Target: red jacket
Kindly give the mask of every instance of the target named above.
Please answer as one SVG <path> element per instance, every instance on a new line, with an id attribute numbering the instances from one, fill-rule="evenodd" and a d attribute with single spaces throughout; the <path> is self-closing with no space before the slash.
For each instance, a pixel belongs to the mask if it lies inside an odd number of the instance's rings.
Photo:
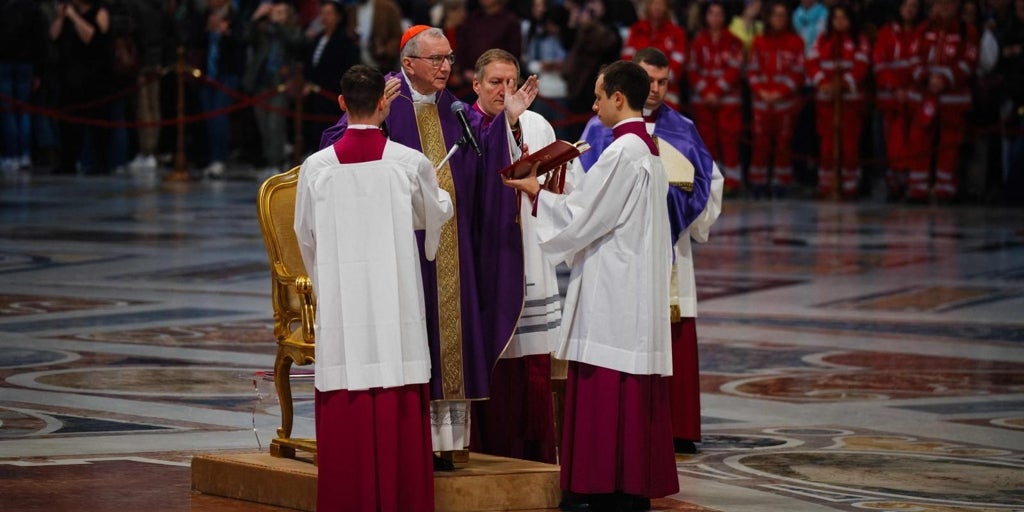
<path id="1" fill-rule="evenodd" d="M 914 61 L 912 57 L 913 46 L 918 35 L 917 28 L 908 28 L 898 22 L 893 22 L 882 27 L 877 35 L 873 52 L 874 75 L 877 88 L 877 98 L 879 106 L 883 108 L 895 108 L 897 100 L 894 94 L 898 91 L 908 91 L 913 87 L 912 68 Z"/>
<path id="2" fill-rule="evenodd" d="M 655 47 L 665 53 L 669 60 L 670 80 L 668 92 L 666 100 L 675 105 L 679 105 L 679 83 L 683 76 L 687 42 L 686 32 L 678 25 L 668 19 L 655 29 L 648 20 L 639 20 L 630 27 L 628 37 L 623 47 L 622 54 L 623 60 L 632 60 L 633 55 L 639 50 L 651 46 Z"/>
<path id="3" fill-rule="evenodd" d="M 945 78 L 947 87 L 938 97 L 939 104 L 961 104 L 970 107 L 970 80 L 977 64 L 979 36 L 975 28 L 968 24 L 962 23 L 958 18 L 947 22 L 932 20 L 924 22 L 919 29 L 919 34 L 913 46 L 912 78 L 918 91 L 927 94 L 931 75 L 936 74 Z"/>
<path id="4" fill-rule="evenodd" d="M 810 81 L 816 88 L 822 85 L 839 82 L 844 89 L 843 98 L 847 100 L 863 99 L 863 86 L 870 67 L 870 47 L 865 37 L 859 36 L 855 41 L 850 34 L 832 34 L 825 32 L 819 36 L 808 55 L 807 68 Z M 816 97 L 820 100 L 829 100 L 832 94 L 826 94 L 819 91 Z"/>
<path id="5" fill-rule="evenodd" d="M 705 96 L 709 94 L 716 94 L 722 103 L 739 105 L 740 99 L 740 87 L 743 59 L 743 43 L 733 34 L 725 30 L 721 32 L 717 41 L 713 40 L 710 33 L 705 30 L 698 34 L 691 44 L 687 65 L 688 77 L 693 92 L 692 97 L 693 103 L 702 103 Z"/>
<path id="6" fill-rule="evenodd" d="M 804 43 L 801 37 L 794 32 L 788 31 L 781 33 L 766 34 L 755 37 L 750 54 L 750 60 L 747 71 L 755 108 L 763 107 L 764 103 L 760 101 L 760 94 L 766 92 L 777 92 L 781 94 L 777 107 L 795 106 L 798 93 L 805 81 L 804 74 Z"/>

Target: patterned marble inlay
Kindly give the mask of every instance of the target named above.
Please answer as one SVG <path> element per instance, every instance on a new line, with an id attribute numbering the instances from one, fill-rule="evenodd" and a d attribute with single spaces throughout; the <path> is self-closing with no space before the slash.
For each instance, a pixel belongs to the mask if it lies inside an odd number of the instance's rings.
<path id="1" fill-rule="evenodd" d="M 72 361 L 78 358 L 77 354 L 59 351 L 22 348 L 15 348 L 4 350 L 0 350 L 0 368 L 15 368 L 60 363 Z"/>
<path id="2" fill-rule="evenodd" d="M 232 346 L 242 350 L 250 349 L 270 354 L 274 352 L 276 344 L 271 320 L 265 321 L 233 322 L 200 325 L 156 327 L 145 329 L 136 329 L 94 332 L 63 336 L 60 338 L 93 341 L 119 343 L 129 343 L 159 346 L 200 346 L 205 347 Z"/>
<path id="3" fill-rule="evenodd" d="M 194 266 L 173 268 L 165 270 L 125 274 L 121 278 L 132 280 L 162 280 L 178 282 L 195 282 L 199 283 L 214 282 L 231 282 L 261 279 L 269 281 L 269 267 L 266 261 L 239 261 L 235 262 L 221 262 Z"/>
<path id="4" fill-rule="evenodd" d="M 969 505 L 994 506 L 1024 506 L 1024 464 L 990 460 L 882 453 L 822 452 L 794 452 L 790 452 L 741 455 L 734 458 L 733 463 L 736 468 L 776 477 L 786 481 L 802 482 L 823 486 L 831 490 L 859 491 L 897 498 L 938 500 Z"/>
<path id="5" fill-rule="evenodd" d="M 693 245 L 700 306 L 698 321 L 702 436 L 698 454 L 677 455 L 680 494 L 654 500 L 654 510 L 717 510 L 721 512 L 989 512 L 1024 511 L 1024 344 L 1024 207 L 908 205 L 866 200 L 855 202 L 727 199 L 707 243 Z M 188 462 L 194 454 L 226 449 L 263 450 L 281 422 L 279 400 L 269 377 L 275 348 L 268 268 L 253 204 L 260 183 L 243 179 L 230 179 L 171 185 L 154 176 L 69 177 L 30 172 L 13 182 L 0 176 L 0 280 L 8 299 L 0 298 L 0 510 L 24 512 L 269 511 L 261 506 L 191 493 Z M 316 433 L 311 379 L 294 375 L 295 433 L 308 438 Z M 560 274 L 563 291 L 570 275 Z"/>
<path id="6" fill-rule="evenodd" d="M 968 402 L 955 402 L 932 404 L 920 404 L 916 405 L 912 404 L 891 406 L 902 409 L 948 415 L 953 414 L 979 414 L 1018 411 L 1024 412 L 1024 401 L 1018 400 L 998 400 L 1000 401 Z"/>
<path id="7" fill-rule="evenodd" d="M 703 314 L 699 317 L 702 323 L 734 324 L 828 331 L 832 333 L 845 331 L 850 332 L 880 334 L 902 337 L 908 335 L 925 338 L 941 338 L 986 341 L 1006 341 L 1019 342 L 1024 341 L 1024 326 L 1012 324 L 984 323 L 952 323 L 939 321 L 919 322 L 900 322 L 875 319 L 785 318 L 766 316 L 758 316 Z"/>
<path id="8" fill-rule="evenodd" d="M 806 401 L 852 401 L 951 396 L 972 396 L 986 391 L 996 394 L 1024 392 L 1024 371 L 1016 372 L 982 371 L 938 371 L 924 372 L 910 370 L 905 371 L 837 372 L 825 372 L 767 377 L 758 377 L 734 381 L 723 387 L 723 391 L 743 396 Z"/>
<path id="9" fill-rule="evenodd" d="M 1017 416 L 1019 417 L 1004 418 L 996 419 L 991 421 L 992 424 L 1001 427 L 1019 430 L 1024 430 L 1024 416 Z"/>
<path id="10" fill-rule="evenodd" d="M 893 291 L 820 304 L 816 307 L 835 309 L 851 309 L 889 311 L 905 311 L 916 312 L 923 311 L 939 313 L 1012 298 L 1018 298 L 1024 295 L 1020 290 L 1010 290 L 988 287 L 944 286 L 927 286 Z"/>
<path id="11" fill-rule="evenodd" d="M 198 239 L 195 236 L 179 232 L 154 232 L 146 233 L 89 230 L 72 230 L 56 228 L 47 229 L 15 227 L 6 229 L 0 229 L 0 237 L 11 240 L 32 241 L 93 242 L 148 244 L 186 243 Z"/>
<path id="12" fill-rule="evenodd" d="M 59 426 L 56 420 L 35 412 L 11 408 L 0 408 L 0 439 L 8 438 L 12 438 L 43 434 L 56 430 Z"/>
<path id="13" fill-rule="evenodd" d="M 135 423 L 83 417 L 63 415 L 54 415 L 54 418 L 60 421 L 62 425 L 54 434 L 79 434 L 88 433 L 92 434 L 105 433 L 118 433 L 137 432 L 169 430 L 169 427 L 139 423 Z"/>
<path id="14" fill-rule="evenodd" d="M 101 314 L 85 317 L 63 318 L 58 322 L 46 323 L 37 321 L 31 322 L 13 322 L 0 324 L 0 332 L 31 332 L 58 329 L 64 330 L 76 328 L 84 328 L 93 329 L 127 324 L 156 322 L 191 321 L 220 316 L 231 316 L 244 312 L 217 309 L 181 308 L 171 308 L 152 311 L 143 311 L 114 314 Z"/>
<path id="15" fill-rule="evenodd" d="M 1012 452 L 1006 450 L 969 446 L 958 443 L 919 439 L 912 436 L 868 435 L 861 434 L 837 437 L 835 447 L 841 449 L 852 449 L 862 451 L 887 451 L 933 453 L 966 456 L 988 457 L 1008 455 Z"/>
<path id="16" fill-rule="evenodd" d="M 782 369 L 811 369 L 815 367 L 806 361 L 807 356 L 820 352 L 820 349 L 787 346 L 778 344 L 758 343 L 723 342 L 719 343 L 705 343 L 700 346 L 700 362 L 701 372 L 720 373 L 735 375 L 774 373 Z"/>
<path id="17" fill-rule="evenodd" d="M 0 274 L 24 272 L 77 264 L 109 262 L 129 258 L 125 256 L 88 253 L 75 253 L 64 251 L 56 251 L 43 254 L 32 253 L 6 252 L 0 251 Z"/>
<path id="18" fill-rule="evenodd" d="M 706 270 L 763 273 L 775 273 L 795 275 L 817 274 L 822 275 L 856 274 L 880 267 L 893 268 L 929 262 L 930 258 L 923 254 L 893 253 L 861 253 L 840 249 L 821 249 L 811 252 L 776 250 L 765 250 L 758 248 L 725 250 L 716 248 L 706 248 L 699 254 L 701 271 Z"/>
<path id="19" fill-rule="evenodd" d="M 116 395 L 192 397 L 233 396 L 253 396 L 252 376 L 255 370 L 249 369 L 223 369 L 196 367 L 164 368 L 154 367 L 123 367 L 107 368 L 93 367 L 89 368 L 48 371 L 19 374 L 8 378 L 8 382 L 25 387 L 55 391 L 96 393 Z"/>
<path id="20" fill-rule="evenodd" d="M 783 287 L 800 283 L 804 281 L 793 279 L 759 278 L 748 276 L 726 275 L 706 273 L 701 273 L 698 279 L 700 283 L 698 290 L 698 300 L 701 301 L 744 294 Z"/>
<path id="21" fill-rule="evenodd" d="M 145 303 L 140 301 L 131 301 L 112 299 L 88 299 L 77 297 L 43 296 L 35 295 L 12 295 L 0 295 L 0 317 L 5 317 L 97 309 L 119 308 Z"/>
<path id="22" fill-rule="evenodd" d="M 758 449 L 791 447 L 798 446 L 802 443 L 789 439 L 781 437 L 760 435 L 756 436 L 750 435 L 735 435 L 713 434 L 702 436 L 701 446 L 701 450 L 714 451 L 744 451 Z"/>

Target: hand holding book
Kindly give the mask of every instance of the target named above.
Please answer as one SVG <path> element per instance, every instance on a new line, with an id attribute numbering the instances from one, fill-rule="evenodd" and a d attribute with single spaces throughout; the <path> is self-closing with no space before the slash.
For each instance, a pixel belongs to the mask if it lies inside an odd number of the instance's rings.
<path id="1" fill-rule="evenodd" d="M 561 140 L 557 140 L 535 152 L 525 154 L 522 158 L 498 172 L 503 176 L 510 179 L 521 179 L 531 174 L 531 169 L 536 167 L 536 175 L 541 176 L 552 172 L 590 149 L 590 145 L 583 141 L 572 143 Z"/>

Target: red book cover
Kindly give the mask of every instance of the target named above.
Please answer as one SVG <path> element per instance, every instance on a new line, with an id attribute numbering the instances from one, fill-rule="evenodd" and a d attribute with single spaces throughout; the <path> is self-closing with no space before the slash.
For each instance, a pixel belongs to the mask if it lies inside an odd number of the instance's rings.
<path id="1" fill-rule="evenodd" d="M 546 174 L 556 169 L 590 149 L 590 145 L 583 141 L 572 143 L 561 140 L 557 140 L 538 151 L 527 155 L 498 172 L 511 179 L 518 179 L 528 176 L 533 165 L 539 162 L 537 172 L 538 176 Z"/>

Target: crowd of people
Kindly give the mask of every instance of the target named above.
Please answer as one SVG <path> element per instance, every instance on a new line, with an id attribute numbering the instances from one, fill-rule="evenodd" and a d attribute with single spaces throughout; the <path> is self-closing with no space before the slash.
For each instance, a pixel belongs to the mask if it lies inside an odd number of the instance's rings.
<path id="1" fill-rule="evenodd" d="M 991 199 L 999 194 L 1017 198 L 1022 193 L 1024 78 L 1024 0 L 773 0 L 517 0 L 159 0 L 1 0 L 0 95 L 3 116 L 2 165 L 6 170 L 47 164 L 59 173 L 107 173 L 129 168 L 156 168 L 158 155 L 173 152 L 175 131 L 168 121 L 177 111 L 174 68 L 181 47 L 186 64 L 198 71 L 186 88 L 187 132 L 190 164 L 209 177 L 221 177 L 229 161 L 272 172 L 288 167 L 313 150 L 320 133 L 341 113 L 334 100 L 342 73 L 357 62 L 386 71 L 398 70 L 398 40 L 406 27 L 418 24 L 440 27 L 452 42 L 455 55 L 448 86 L 459 98 L 472 100 L 473 63 L 486 49 L 499 48 L 521 57 L 522 72 L 539 75 L 540 97 L 531 108 L 553 121 L 559 139 L 579 137 L 594 98 L 590 87 L 602 66 L 653 45 L 671 59 L 667 102 L 695 121 L 726 177 L 726 193 L 770 197 L 808 191 L 853 198 L 869 194 L 873 185 L 884 183 L 891 199 Z M 283 87 L 302 77 L 304 95 Z M 296 130 L 297 97 L 306 117 Z"/>

